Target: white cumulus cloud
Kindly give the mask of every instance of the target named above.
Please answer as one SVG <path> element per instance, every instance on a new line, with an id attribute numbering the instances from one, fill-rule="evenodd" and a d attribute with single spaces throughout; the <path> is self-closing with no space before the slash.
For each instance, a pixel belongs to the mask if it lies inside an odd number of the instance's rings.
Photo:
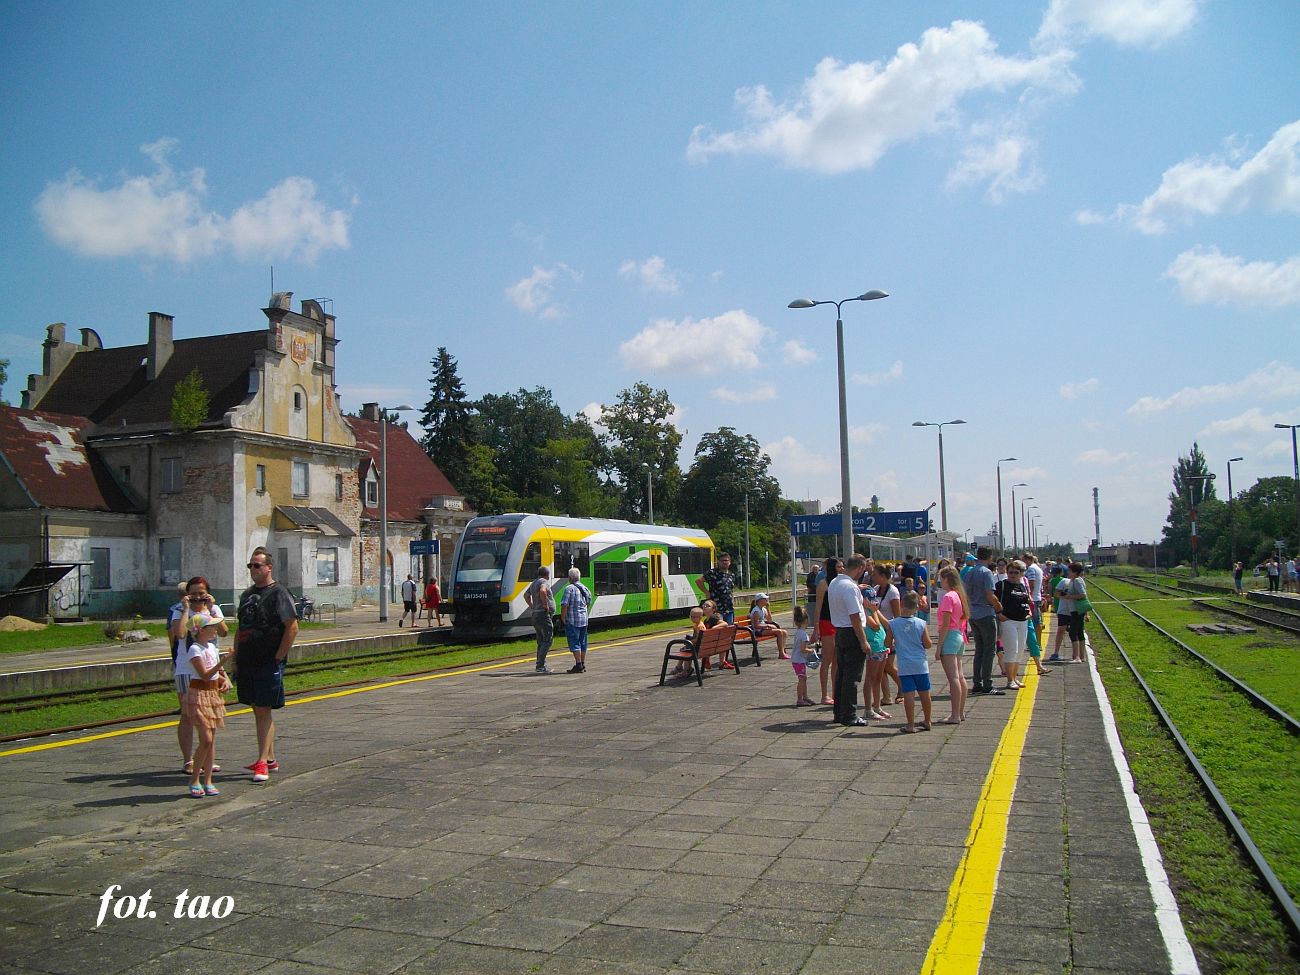
<path id="1" fill-rule="evenodd" d="M 1291 412 L 1265 415 L 1259 407 L 1253 407 L 1236 416 L 1211 422 L 1201 432 L 1202 436 L 1219 435 L 1228 435 L 1244 433 L 1272 433 L 1275 424 L 1295 422 L 1293 418 L 1300 413 L 1300 407 Z"/>
<path id="2" fill-rule="evenodd" d="M 562 262 L 549 267 L 535 265 L 532 274 L 507 287 L 505 293 L 509 300 L 521 311 L 545 319 L 560 318 L 564 313 L 563 306 L 557 303 L 556 296 L 557 284 L 567 281 L 579 282 L 583 275 Z"/>
<path id="3" fill-rule="evenodd" d="M 1300 120 L 1280 127 L 1266 145 L 1253 156 L 1235 165 L 1233 159 L 1220 156 L 1186 159 L 1165 171 L 1158 188 L 1138 205 L 1124 204 L 1117 208 L 1112 218 L 1129 223 L 1145 234 L 1164 234 L 1172 222 L 1189 222 L 1193 217 L 1243 213 L 1249 210 L 1280 213 L 1300 214 Z M 1231 157 L 1240 155 L 1239 151 L 1232 150 Z"/>
<path id="4" fill-rule="evenodd" d="M 1149 416 L 1173 410 L 1184 410 L 1204 405 L 1225 402 L 1249 396 L 1264 398 L 1279 398 L 1289 396 L 1300 386 L 1300 369 L 1283 362 L 1274 360 L 1235 382 L 1186 387 L 1166 397 L 1146 396 L 1139 398 L 1126 411 L 1131 415 L 1141 417 Z"/>
<path id="5" fill-rule="evenodd" d="M 1064 399 L 1073 400 L 1078 398 L 1082 395 L 1094 392 L 1099 388 L 1099 379 L 1091 378 L 1081 382 L 1064 384 L 1059 387 L 1059 394 Z"/>
<path id="6" fill-rule="evenodd" d="M 976 138 L 963 149 L 961 158 L 948 175 L 948 187 L 953 188 L 975 184 L 987 184 L 986 197 L 991 203 L 1001 203 L 1011 194 L 1032 192 L 1043 184 L 1045 178 L 1034 162 L 1035 145 L 1025 134 L 1010 132 L 983 136 L 981 128 L 977 128 Z"/>
<path id="7" fill-rule="evenodd" d="M 1100 466 L 1112 466 L 1128 460 L 1134 456 L 1131 452 L 1112 452 L 1104 448 L 1098 448 L 1082 452 L 1076 458 L 1076 463 Z"/>
<path id="8" fill-rule="evenodd" d="M 777 392 L 776 386 L 768 382 L 757 386 L 736 390 L 724 386 L 716 388 L 712 393 L 714 397 L 725 402 L 742 404 L 769 401 L 776 398 Z"/>
<path id="9" fill-rule="evenodd" d="M 74 170 L 46 186 L 33 205 L 43 232 L 57 244 L 83 256 L 106 258 L 140 257 L 188 263 L 228 251 L 240 259 L 297 257 L 309 262 L 327 250 L 348 248 L 350 211 L 331 209 L 317 199 L 314 181 L 297 175 L 279 182 L 258 199 L 245 203 L 227 216 L 205 208 L 207 191 L 206 172 L 200 167 L 181 174 L 173 170 L 168 159 L 180 148 L 176 139 L 163 138 L 140 149 L 156 166 L 152 175 L 123 177 L 117 185 L 104 186 Z"/>
<path id="10" fill-rule="evenodd" d="M 904 370 L 902 360 L 897 360 L 886 370 L 864 373 L 854 373 L 851 378 L 855 383 L 873 386 L 896 381 L 902 378 Z"/>
<path id="11" fill-rule="evenodd" d="M 795 365 L 801 365 L 808 364 L 817 360 L 817 353 L 798 340 L 789 340 L 782 346 L 782 356 L 785 362 Z"/>
<path id="12" fill-rule="evenodd" d="M 774 157 L 791 167 L 833 174 L 871 168 L 890 147 L 952 125 L 959 101 L 969 96 L 1037 85 L 1071 89 L 1077 84 L 1067 68 L 1074 54 L 1063 48 L 1034 57 L 1003 57 L 981 23 L 955 20 L 950 26 L 926 29 L 919 43 L 903 44 L 888 63 L 846 63 L 827 57 L 818 64 L 796 97 L 779 104 L 764 85 L 739 89 L 734 100 L 746 119 L 741 129 L 716 133 L 706 126 L 697 126 L 690 137 L 688 159 L 701 162 L 720 154 L 756 154 Z"/>
<path id="13" fill-rule="evenodd" d="M 1036 42 L 1040 44 L 1100 37 L 1124 46 L 1143 47 L 1156 47 L 1184 33 L 1196 20 L 1200 3 L 1196 0 L 1053 0 L 1044 16 Z"/>
<path id="14" fill-rule="evenodd" d="M 708 376 L 726 370 L 752 370 L 760 364 L 758 351 L 770 333 L 770 329 L 744 310 L 731 310 L 716 316 L 697 320 L 688 317 L 679 321 L 670 319 L 657 320 L 620 345 L 620 358 L 630 368 L 658 371 L 678 371 Z"/>
<path id="15" fill-rule="evenodd" d="M 637 281 L 644 290 L 673 294 L 678 292 L 680 285 L 680 276 L 678 272 L 667 267 L 665 260 L 656 254 L 639 263 L 633 260 L 625 260 L 620 266 L 618 274 L 621 279 Z"/>
<path id="16" fill-rule="evenodd" d="M 1165 276 L 1175 281 L 1183 298 L 1192 303 L 1247 306 L 1282 307 L 1300 304 L 1300 255 L 1279 263 L 1264 261 L 1247 261 L 1239 256 L 1222 255 L 1216 248 L 1197 248 L 1180 253 L 1166 271 Z"/>
<path id="17" fill-rule="evenodd" d="M 859 426 L 850 426 L 848 430 L 848 438 L 851 445 L 865 446 L 875 442 L 878 437 L 887 431 L 887 427 L 883 424 L 873 422 Z"/>

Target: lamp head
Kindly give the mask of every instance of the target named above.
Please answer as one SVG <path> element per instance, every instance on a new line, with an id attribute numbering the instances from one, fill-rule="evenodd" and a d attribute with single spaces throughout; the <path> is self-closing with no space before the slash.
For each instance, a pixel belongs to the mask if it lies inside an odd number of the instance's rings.
<path id="1" fill-rule="evenodd" d="M 1244 457 L 1236 457 L 1228 459 L 1228 463 L 1243 461 Z"/>
<path id="2" fill-rule="evenodd" d="M 801 309 L 813 307 L 818 303 L 808 298 L 800 298 L 794 300 L 789 303 L 788 308 L 793 309 Z"/>
<path id="3" fill-rule="evenodd" d="M 963 425 L 967 422 L 963 419 L 957 419 L 948 421 L 947 425 Z"/>
<path id="4" fill-rule="evenodd" d="M 922 421 L 914 421 L 911 426 L 918 427 L 923 427 L 933 425 Z"/>
<path id="5" fill-rule="evenodd" d="M 1010 457 L 1006 458 L 998 459 L 997 463 L 999 464 L 1003 462 L 1010 462 L 1018 460 L 1014 457 Z"/>
<path id="6" fill-rule="evenodd" d="M 875 300 L 889 297 L 889 294 L 880 290 L 874 289 L 862 294 L 855 299 L 864 301 L 871 300 Z"/>

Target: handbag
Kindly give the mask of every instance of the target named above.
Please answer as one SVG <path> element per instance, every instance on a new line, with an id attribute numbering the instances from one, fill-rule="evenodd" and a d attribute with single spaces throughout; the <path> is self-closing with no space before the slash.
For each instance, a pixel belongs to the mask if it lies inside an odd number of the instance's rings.
<path id="1" fill-rule="evenodd" d="M 1075 610 L 1076 614 L 1086 614 L 1093 611 L 1094 606 L 1086 596 L 1075 601 Z"/>
<path id="2" fill-rule="evenodd" d="M 805 651 L 806 662 L 806 666 L 809 671 L 817 670 L 820 667 L 822 660 L 821 652 L 818 645 L 812 645 L 809 649 Z"/>

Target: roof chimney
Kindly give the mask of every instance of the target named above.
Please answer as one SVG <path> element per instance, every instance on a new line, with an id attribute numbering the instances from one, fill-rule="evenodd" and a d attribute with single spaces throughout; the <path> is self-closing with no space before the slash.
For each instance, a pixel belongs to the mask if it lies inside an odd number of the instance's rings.
<path id="1" fill-rule="evenodd" d="M 379 422 L 381 417 L 380 409 L 378 403 L 364 403 L 360 414 L 361 418 L 373 422 Z"/>
<path id="2" fill-rule="evenodd" d="M 150 311 L 147 356 L 147 381 L 155 380 L 164 369 L 173 352 L 173 316 Z"/>

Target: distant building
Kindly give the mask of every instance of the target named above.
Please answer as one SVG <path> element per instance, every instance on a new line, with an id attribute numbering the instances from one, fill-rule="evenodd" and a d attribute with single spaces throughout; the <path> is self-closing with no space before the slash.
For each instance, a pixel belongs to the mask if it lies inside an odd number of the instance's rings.
<path id="1" fill-rule="evenodd" d="M 267 328 L 174 341 L 172 317 L 150 312 L 147 344 L 105 350 L 94 329 L 81 329 L 80 342 L 67 341 L 63 323 L 47 327 L 42 374 L 29 377 L 21 408 L 0 408 L 0 591 L 50 583 L 47 612 L 55 618 L 157 613 L 175 601 L 177 583 L 195 574 L 207 577 L 219 602 L 231 602 L 248 583 L 247 556 L 259 544 L 273 552 L 277 578 L 295 592 L 345 607 L 378 593 L 379 429 L 377 408 L 367 419 L 342 415 L 335 385 L 336 320 L 315 300 L 305 300 L 294 313 L 288 292 L 275 294 L 265 312 Z M 408 542 L 416 537 L 454 539 L 474 513 L 405 429 L 388 425 L 390 538 L 387 557 L 401 580 L 411 568 Z M 191 433 L 177 433 L 170 414 L 176 384 L 196 369 L 210 398 L 207 415 Z"/>
<path id="2" fill-rule="evenodd" d="M 1094 567 L 1114 565 L 1129 565 L 1150 568 L 1155 567 L 1155 546 L 1150 543 L 1129 542 L 1125 544 L 1090 547 L 1089 558 Z"/>

